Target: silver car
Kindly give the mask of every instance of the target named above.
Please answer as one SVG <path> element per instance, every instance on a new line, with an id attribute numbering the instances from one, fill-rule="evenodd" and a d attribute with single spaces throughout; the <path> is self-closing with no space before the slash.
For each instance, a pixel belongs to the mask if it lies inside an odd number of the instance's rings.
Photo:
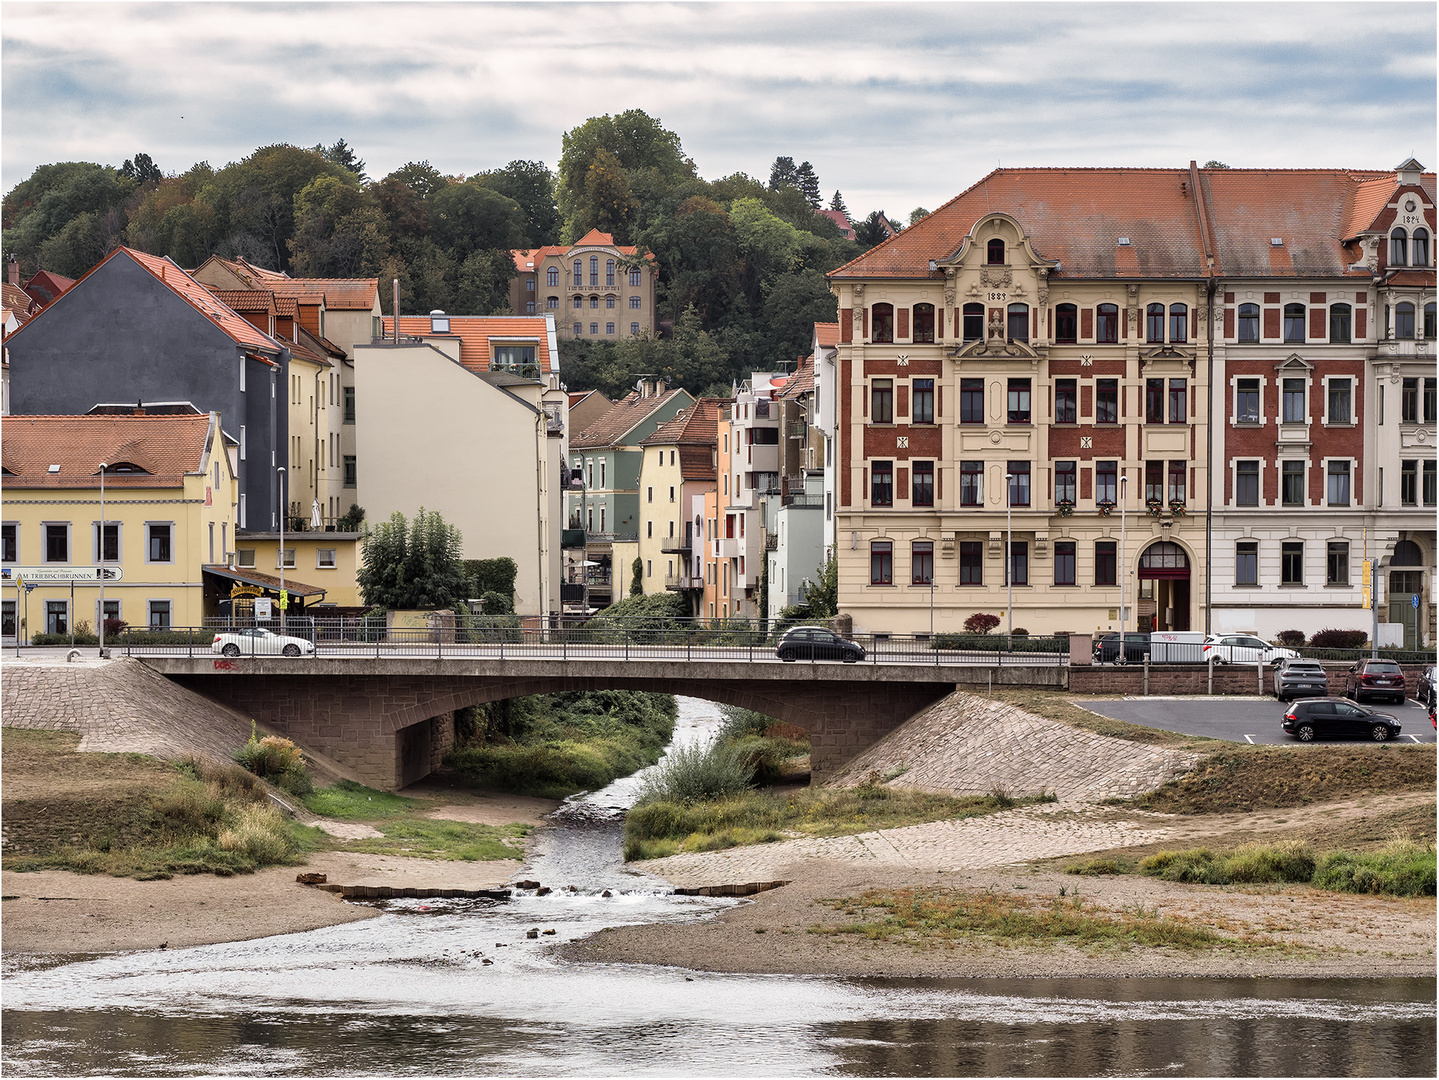
<path id="1" fill-rule="evenodd" d="M 1282 658 L 1277 662 L 1273 677 L 1273 687 L 1276 698 L 1280 701 L 1289 701 L 1299 697 L 1318 696 L 1327 696 L 1329 692 L 1327 675 L 1322 665 L 1317 661 L 1305 659 L 1292 659 Z"/>

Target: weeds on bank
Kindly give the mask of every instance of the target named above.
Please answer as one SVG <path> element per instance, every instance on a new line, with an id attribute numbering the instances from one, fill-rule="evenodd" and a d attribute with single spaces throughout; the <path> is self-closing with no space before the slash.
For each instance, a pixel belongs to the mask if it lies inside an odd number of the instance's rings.
<path id="1" fill-rule="evenodd" d="M 303 799 L 304 806 L 312 813 L 332 819 L 347 821 L 372 821 L 408 813 L 421 805 L 418 800 L 380 791 L 343 779 L 332 786 L 314 791 Z"/>
<path id="2" fill-rule="evenodd" d="M 1214 852 L 1207 848 L 1161 851 L 1139 861 L 1136 867 L 1111 859 L 1092 860 L 1066 867 L 1068 873 L 1084 874 L 1136 872 L 1170 881 L 1218 885 L 1241 884 L 1308 884 L 1323 890 L 1361 894 L 1407 896 L 1434 896 L 1436 892 L 1436 855 L 1434 846 L 1397 837 L 1376 850 L 1360 852 L 1334 851 L 1317 855 L 1309 845 L 1292 841 L 1266 845 L 1247 845 L 1228 852 Z"/>
<path id="3" fill-rule="evenodd" d="M 450 861 L 483 861 L 519 858 L 522 853 L 521 841 L 531 831 L 528 826 L 518 824 L 495 826 L 438 819 L 403 818 L 376 824 L 383 836 L 346 841 L 343 850 Z"/>
<path id="4" fill-rule="evenodd" d="M 753 790 L 713 800 L 685 803 L 669 799 L 641 802 L 626 814 L 624 853 L 626 861 L 664 857 L 682 851 L 707 851 L 802 836 L 838 836 L 940 820 L 952 820 L 985 815 L 1017 805 L 1053 800 L 1053 796 L 1014 799 L 1002 793 L 984 796 L 957 797 L 898 790 L 873 785 L 841 789 L 803 789 L 783 794 Z"/>
<path id="5" fill-rule="evenodd" d="M 873 940 L 897 941 L 912 944 L 939 942 L 954 944 L 977 939 L 1003 944 L 1068 944 L 1088 949 L 1172 948 L 1193 951 L 1221 948 L 1278 946 L 1279 942 L 1257 936 L 1227 937 L 1178 917 L 1166 917 L 1154 909 L 1137 907 L 1116 913 L 1107 911 L 1080 897 L 1033 899 L 993 893 L 964 893 L 946 889 L 870 890 L 855 898 L 824 902 L 856 920 L 839 926 L 810 928 L 813 933 L 857 935 Z"/>

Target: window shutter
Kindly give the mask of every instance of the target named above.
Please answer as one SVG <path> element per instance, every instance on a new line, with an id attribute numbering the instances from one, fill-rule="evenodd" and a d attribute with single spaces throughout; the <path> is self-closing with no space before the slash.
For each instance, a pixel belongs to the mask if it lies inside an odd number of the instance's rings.
<path id="1" fill-rule="evenodd" d="M 841 308 L 839 313 L 840 317 L 840 342 L 846 344 L 852 343 L 852 318 L 853 310 L 849 308 Z"/>
<path id="2" fill-rule="evenodd" d="M 1223 332 L 1225 339 L 1233 339 L 1235 335 L 1235 312 L 1233 307 L 1225 307 L 1224 314 Z"/>
<path id="3" fill-rule="evenodd" d="M 1326 309 L 1322 307 L 1315 307 L 1310 309 L 1309 316 L 1309 338 L 1322 340 L 1326 338 Z"/>
<path id="4" fill-rule="evenodd" d="M 1367 308 L 1360 307 L 1355 310 L 1355 336 L 1356 340 L 1363 340 L 1367 335 Z"/>
<path id="5" fill-rule="evenodd" d="M 1263 316 L 1264 324 L 1263 337 L 1271 339 L 1281 338 L 1281 309 L 1276 307 L 1265 308 Z"/>
<path id="6" fill-rule="evenodd" d="M 909 337 L 909 323 L 910 309 L 906 308 L 898 308 L 896 312 L 896 340 Z"/>
<path id="7" fill-rule="evenodd" d="M 1080 313 L 1080 335 L 1082 339 L 1089 339 L 1093 337 L 1094 333 L 1093 329 L 1094 313 L 1094 309 L 1090 308 L 1083 308 Z"/>

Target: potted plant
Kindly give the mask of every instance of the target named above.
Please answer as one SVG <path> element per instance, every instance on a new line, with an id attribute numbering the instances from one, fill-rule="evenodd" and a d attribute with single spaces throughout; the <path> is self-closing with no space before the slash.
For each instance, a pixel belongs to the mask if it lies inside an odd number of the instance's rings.
<path id="1" fill-rule="evenodd" d="M 1097 509 L 1099 517 L 1110 517 L 1116 506 L 1116 502 L 1109 500 L 1104 500 L 1097 503 Z"/>
<path id="2" fill-rule="evenodd" d="M 1075 507 L 1075 503 L 1071 500 L 1063 500 L 1057 503 L 1057 511 L 1060 516 L 1068 517 L 1074 513 Z"/>
<path id="3" fill-rule="evenodd" d="M 1163 507 L 1162 501 L 1156 497 L 1152 497 L 1146 500 L 1146 509 L 1150 516 L 1157 517 L 1161 515 Z"/>
<path id="4" fill-rule="evenodd" d="M 1170 513 L 1177 517 L 1184 516 L 1186 509 L 1186 502 L 1182 499 L 1171 499 L 1169 505 Z"/>

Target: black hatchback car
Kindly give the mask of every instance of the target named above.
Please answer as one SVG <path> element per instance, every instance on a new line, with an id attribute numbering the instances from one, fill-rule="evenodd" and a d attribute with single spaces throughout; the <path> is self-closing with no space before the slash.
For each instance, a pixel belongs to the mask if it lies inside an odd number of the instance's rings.
<path id="1" fill-rule="evenodd" d="M 802 626 L 792 628 L 784 634 L 776 649 L 778 658 L 786 662 L 801 660 L 839 660 L 849 663 L 863 660 L 866 654 L 863 647 L 823 627 Z"/>
<path id="2" fill-rule="evenodd" d="M 1150 634 L 1143 632 L 1128 632 L 1124 634 L 1124 647 L 1122 656 L 1119 645 L 1120 634 L 1111 632 L 1096 639 L 1092 649 L 1094 661 L 1098 663 L 1141 663 L 1150 656 L 1151 650 Z"/>
<path id="3" fill-rule="evenodd" d="M 1308 699 L 1293 703 L 1285 713 L 1282 724 L 1283 730 L 1303 742 L 1310 742 L 1319 737 L 1368 738 L 1380 743 L 1400 734 L 1402 724 L 1393 716 L 1342 698 L 1325 697 Z"/>

